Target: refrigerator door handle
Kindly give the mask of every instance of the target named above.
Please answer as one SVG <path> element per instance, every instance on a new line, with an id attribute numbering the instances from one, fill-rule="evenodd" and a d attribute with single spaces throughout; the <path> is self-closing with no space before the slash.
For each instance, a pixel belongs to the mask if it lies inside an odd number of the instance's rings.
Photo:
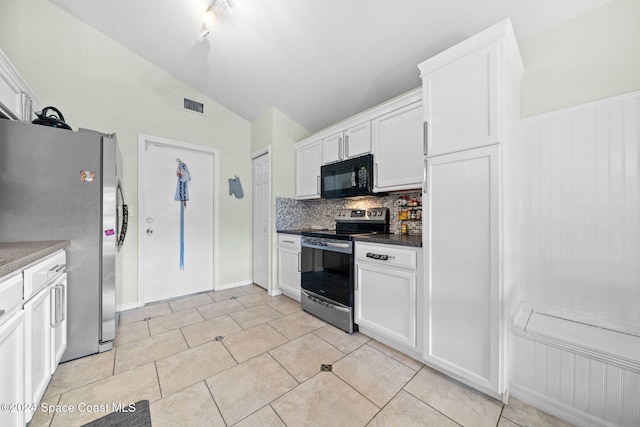
<path id="1" fill-rule="evenodd" d="M 120 182 L 118 182 L 118 190 L 120 197 L 122 201 L 122 215 L 120 229 L 120 234 L 118 238 L 117 247 L 119 251 L 123 245 L 126 236 L 128 224 L 128 206 L 125 202 L 124 195 L 123 196 L 122 186 Z"/>

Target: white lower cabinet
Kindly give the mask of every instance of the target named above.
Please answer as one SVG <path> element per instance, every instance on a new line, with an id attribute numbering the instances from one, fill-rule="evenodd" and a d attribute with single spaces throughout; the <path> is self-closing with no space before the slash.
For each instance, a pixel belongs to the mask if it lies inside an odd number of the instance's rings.
<path id="1" fill-rule="evenodd" d="M 25 359 L 24 348 L 24 312 L 21 310 L 14 314 L 0 326 L 0 403 L 20 405 L 24 402 L 24 363 Z M 23 407 L 16 407 L 0 410 L 0 426 L 22 426 L 25 422 Z"/>
<path id="2" fill-rule="evenodd" d="M 355 322 L 363 333 L 372 332 L 388 340 L 390 345 L 399 344 L 398 350 L 415 350 L 418 345 L 416 332 L 418 309 L 417 286 L 420 274 L 418 265 L 421 257 L 421 249 L 389 245 L 373 244 L 356 242 L 355 248 Z"/>
<path id="3" fill-rule="evenodd" d="M 492 146 L 428 158 L 427 185 L 424 207 L 425 272 L 424 308 L 425 312 L 424 337 L 424 359 L 429 364 L 443 369 L 486 393 L 497 395 L 502 394 L 500 363 L 503 346 L 501 335 L 500 228 L 499 205 L 500 198 L 499 161 L 500 145 Z"/>
<path id="4" fill-rule="evenodd" d="M 37 405 L 43 395 L 51 377 L 51 321 L 50 298 L 50 289 L 47 287 L 39 292 L 24 305 L 25 318 L 25 349 L 24 353 L 25 359 L 25 398 L 24 402 L 30 405 Z M 33 415 L 33 411 L 28 408 L 25 412 L 25 421 L 29 421 Z"/>
<path id="5" fill-rule="evenodd" d="M 0 403 L 7 406 L 0 411 L 0 426 L 22 426 L 30 421 L 66 348 L 67 342 L 67 322 L 66 318 L 67 306 L 67 275 L 64 271 L 66 263 L 66 256 L 64 250 L 59 251 L 19 270 L 7 277 L 0 279 Z"/>
<path id="6" fill-rule="evenodd" d="M 300 301 L 301 295 L 300 287 L 301 283 L 301 239 L 300 235 L 280 234 L 278 240 L 278 284 L 280 289 L 288 296 Z"/>

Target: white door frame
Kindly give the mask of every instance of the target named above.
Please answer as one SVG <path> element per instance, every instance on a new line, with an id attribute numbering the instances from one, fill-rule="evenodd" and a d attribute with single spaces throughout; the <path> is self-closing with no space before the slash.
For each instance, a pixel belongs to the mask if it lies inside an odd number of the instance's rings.
<path id="1" fill-rule="evenodd" d="M 147 143 L 151 143 L 163 146 L 169 146 L 180 149 L 194 151 L 213 155 L 214 168 L 213 175 L 213 290 L 219 290 L 219 223 L 220 181 L 219 177 L 220 173 L 220 154 L 219 149 L 147 135 L 139 134 L 138 139 L 138 222 L 137 220 L 138 231 L 137 235 L 138 241 L 138 299 L 137 303 L 138 307 L 144 306 L 144 292 L 143 269 L 141 268 L 143 261 L 143 249 L 140 243 L 144 237 L 144 231 L 146 227 L 144 223 L 144 198 L 141 190 L 144 188 L 144 163 L 143 161 L 145 148 Z"/>
<path id="2" fill-rule="evenodd" d="M 267 236 L 268 238 L 268 280 L 268 293 L 273 296 L 280 293 L 278 290 L 276 293 L 277 288 L 274 284 L 272 278 L 272 225 L 272 210 L 271 206 L 272 196 L 272 165 L 271 146 L 270 144 L 252 153 L 251 154 L 252 163 L 257 158 L 263 155 L 268 155 L 269 173 L 268 196 L 269 203 L 268 204 L 268 223 L 270 224 Z M 255 215 L 255 209 L 254 211 L 254 217 Z M 252 226 L 254 225 L 252 220 Z"/>

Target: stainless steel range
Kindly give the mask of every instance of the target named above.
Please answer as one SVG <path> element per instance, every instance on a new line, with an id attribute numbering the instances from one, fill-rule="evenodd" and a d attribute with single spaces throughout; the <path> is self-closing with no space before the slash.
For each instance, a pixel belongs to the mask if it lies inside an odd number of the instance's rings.
<path id="1" fill-rule="evenodd" d="M 353 323 L 354 286 L 353 236 L 377 233 L 389 233 L 389 212 L 387 208 L 372 208 L 367 210 L 363 209 L 339 209 L 335 214 L 336 227 L 335 231 L 310 231 L 302 233 L 301 280 L 301 307 L 306 311 L 349 333 L 356 331 L 358 326 Z"/>

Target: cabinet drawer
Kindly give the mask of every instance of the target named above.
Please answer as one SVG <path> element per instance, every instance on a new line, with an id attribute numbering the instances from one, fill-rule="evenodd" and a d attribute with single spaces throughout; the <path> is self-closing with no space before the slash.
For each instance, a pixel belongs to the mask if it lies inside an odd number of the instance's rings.
<path id="1" fill-rule="evenodd" d="M 355 256 L 356 262 L 366 262 L 375 264 L 406 268 L 415 270 L 417 267 L 417 251 L 413 249 L 407 249 L 389 245 L 378 245 L 356 242 Z"/>
<path id="2" fill-rule="evenodd" d="M 14 308 L 20 306 L 23 300 L 23 282 L 21 274 L 18 274 L 10 278 L 3 280 L 0 284 L 0 323 L 5 320 L 5 316 L 10 315 Z"/>
<path id="3" fill-rule="evenodd" d="M 297 235 L 287 234 L 278 234 L 278 245 L 282 247 L 301 248 L 301 236 Z"/>
<path id="4" fill-rule="evenodd" d="M 66 264 L 66 254 L 63 249 L 45 258 L 29 267 L 24 270 L 24 297 L 27 300 L 36 292 L 45 285 L 64 273 L 64 271 Z"/>

